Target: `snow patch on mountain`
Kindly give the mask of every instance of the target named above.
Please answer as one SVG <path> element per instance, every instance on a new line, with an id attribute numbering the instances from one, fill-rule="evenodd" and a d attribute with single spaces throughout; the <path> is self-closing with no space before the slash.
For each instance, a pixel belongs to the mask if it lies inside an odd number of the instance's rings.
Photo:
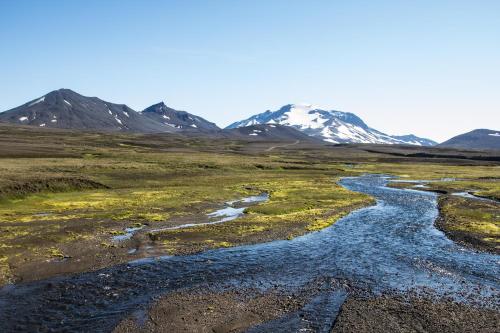
<path id="1" fill-rule="evenodd" d="M 32 106 L 34 105 L 45 101 L 45 96 L 42 97 L 34 101 L 27 106 Z"/>

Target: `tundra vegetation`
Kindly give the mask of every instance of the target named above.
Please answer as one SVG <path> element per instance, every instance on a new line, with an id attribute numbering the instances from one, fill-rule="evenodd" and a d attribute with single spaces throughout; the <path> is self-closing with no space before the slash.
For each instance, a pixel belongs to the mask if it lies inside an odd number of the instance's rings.
<path id="1" fill-rule="evenodd" d="M 0 125 L 0 284 L 46 277 L 50 275 L 95 269 L 145 256 L 152 252 L 129 251 L 153 246 L 155 254 L 181 255 L 213 248 L 291 238 L 327 227 L 352 210 L 374 203 L 373 199 L 363 194 L 351 192 L 336 184 L 340 177 L 358 175 L 368 172 L 393 174 L 409 179 L 430 179 L 457 178 L 452 182 L 432 183 L 436 188 L 473 189 L 480 195 L 498 198 L 499 163 L 484 161 L 471 161 L 465 166 L 455 162 L 432 163 L 370 152 L 358 147 L 339 147 L 302 144 L 267 150 L 277 142 L 248 142 L 167 135 L 110 134 L 38 129 Z M 176 225 L 181 221 L 196 222 L 228 201 L 265 192 L 269 194 L 269 201 L 248 207 L 242 217 L 226 223 L 196 226 L 180 229 L 164 229 Z M 498 240 L 498 205 L 491 204 L 487 215 L 481 215 L 481 230 L 488 230 L 485 239 Z M 137 228 L 136 233 L 123 241 L 114 241 L 112 237 L 126 234 L 125 228 Z"/>

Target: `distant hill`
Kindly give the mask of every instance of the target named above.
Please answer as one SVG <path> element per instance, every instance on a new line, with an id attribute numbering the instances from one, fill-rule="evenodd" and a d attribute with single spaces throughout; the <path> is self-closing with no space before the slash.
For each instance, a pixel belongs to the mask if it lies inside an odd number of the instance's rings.
<path id="1" fill-rule="evenodd" d="M 434 146 L 438 143 L 434 141 L 429 139 L 418 137 L 414 135 L 410 134 L 411 135 L 405 135 L 399 136 L 393 135 L 392 138 L 405 142 L 407 144 L 421 146 Z"/>
<path id="2" fill-rule="evenodd" d="M 319 142 L 321 141 L 307 135 L 292 127 L 272 124 L 260 124 L 258 125 L 254 125 L 229 129 L 225 129 L 220 132 L 223 136 L 234 139 L 239 139 L 253 141 L 259 140 L 274 141 L 296 141 L 298 140 L 304 142 Z"/>
<path id="3" fill-rule="evenodd" d="M 456 136 L 438 145 L 438 147 L 469 149 L 499 150 L 500 150 L 500 131 L 485 129 L 477 129 L 470 132 Z"/>
<path id="4" fill-rule="evenodd" d="M 364 143 L 387 144 L 403 144 L 429 146 L 435 145 L 437 143 L 429 139 L 420 138 L 414 135 L 398 136 L 391 136 L 369 127 L 359 117 L 352 113 L 332 110 L 324 110 L 312 105 L 296 104 L 288 104 L 275 111 L 267 111 L 253 116 L 247 119 L 233 123 L 227 127 L 228 129 L 260 124 L 276 124 L 290 126 L 310 136 L 332 143 Z"/>

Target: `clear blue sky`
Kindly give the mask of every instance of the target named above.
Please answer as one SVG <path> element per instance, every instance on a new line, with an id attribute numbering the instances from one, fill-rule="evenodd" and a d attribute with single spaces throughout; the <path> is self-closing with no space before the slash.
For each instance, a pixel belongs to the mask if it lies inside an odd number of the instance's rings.
<path id="1" fill-rule="evenodd" d="M 291 0 L 163 1 L 90 0 L 56 1 L 0 0 L 0 110 L 6 110 L 58 88 L 70 88 L 84 95 L 97 96 L 110 102 L 125 103 L 137 111 L 162 100 L 169 106 L 198 114 L 222 126 L 268 109 L 274 110 L 285 104 L 304 102 L 355 113 L 373 127 L 391 134 L 413 133 L 440 141 L 475 128 L 500 129 L 500 0 L 437 0 L 295 1 Z"/>

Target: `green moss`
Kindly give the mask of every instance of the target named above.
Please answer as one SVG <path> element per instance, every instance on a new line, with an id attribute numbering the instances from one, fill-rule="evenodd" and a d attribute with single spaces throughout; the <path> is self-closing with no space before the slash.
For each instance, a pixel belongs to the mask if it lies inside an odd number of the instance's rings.
<path id="1" fill-rule="evenodd" d="M 231 247 L 232 245 L 232 244 L 226 241 L 224 241 L 220 242 L 214 243 L 214 247 L 225 247 L 223 248 Z"/>
<path id="2" fill-rule="evenodd" d="M 325 228 L 331 225 L 344 216 L 345 216 L 345 213 L 339 213 L 341 214 L 336 214 L 333 216 L 328 217 L 330 218 L 317 219 L 310 224 L 306 227 L 306 230 L 311 231 L 317 231 Z"/>
<path id="3" fill-rule="evenodd" d="M 63 253 L 59 248 L 55 247 L 52 247 L 47 250 L 48 256 L 52 257 L 63 258 L 64 258 L 64 254 Z"/>
<path id="4" fill-rule="evenodd" d="M 0 255 L 0 285 L 5 284 L 11 282 L 12 276 L 12 275 L 8 262 L 8 256 L 4 255 Z"/>
<path id="5" fill-rule="evenodd" d="M 447 197 L 440 200 L 440 212 L 444 220 L 443 227 L 446 231 L 450 232 L 453 238 L 453 232 L 465 233 L 469 236 L 465 239 L 478 241 L 472 241 L 473 245 L 491 249 L 498 249 L 500 240 L 500 205 L 493 203 L 471 199 L 451 197 Z"/>

